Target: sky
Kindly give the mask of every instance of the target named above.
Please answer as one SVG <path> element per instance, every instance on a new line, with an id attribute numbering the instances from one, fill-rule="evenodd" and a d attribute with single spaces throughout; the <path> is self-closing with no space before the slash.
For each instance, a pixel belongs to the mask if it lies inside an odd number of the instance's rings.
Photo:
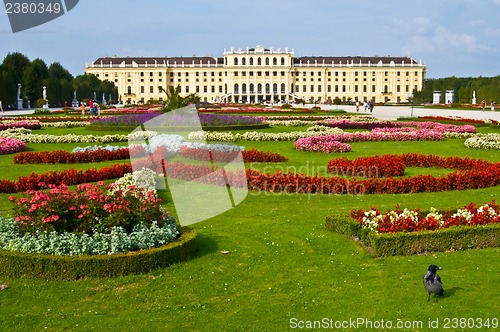
<path id="1" fill-rule="evenodd" d="M 223 56 L 224 49 L 253 47 L 261 45 L 267 48 L 292 48 L 297 56 L 410 56 L 427 64 L 427 78 L 495 76 L 500 75 L 500 0 L 310 0 L 306 1 L 290 0 L 143 0 L 81 0 L 73 9 L 61 17 L 28 30 L 13 33 L 5 9 L 0 14 L 0 61 L 9 53 L 20 52 L 32 60 L 39 58 L 49 64 L 59 62 L 75 76 L 83 74 L 86 64 L 104 56 Z"/>

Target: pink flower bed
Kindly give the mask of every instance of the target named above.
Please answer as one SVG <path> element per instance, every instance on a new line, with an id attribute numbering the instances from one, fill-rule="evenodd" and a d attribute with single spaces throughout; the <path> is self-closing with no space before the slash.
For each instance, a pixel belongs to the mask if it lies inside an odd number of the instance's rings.
<path id="1" fill-rule="evenodd" d="M 13 128 L 17 128 L 34 129 L 41 129 L 41 125 L 39 122 L 35 122 L 31 121 L 32 122 L 24 121 L 18 121 L 20 122 L 16 122 L 8 124 L 0 124 L 0 130 L 5 130 Z"/>
<path id="2" fill-rule="evenodd" d="M 443 139 L 443 135 L 439 132 L 425 129 L 415 130 L 404 130 L 395 130 L 391 132 L 381 131 L 348 133 L 308 137 L 299 139 L 294 143 L 295 148 L 299 150 L 324 152 L 328 153 L 333 152 L 332 148 L 333 142 L 341 143 L 350 142 L 381 141 L 422 141 L 427 140 L 438 141 Z M 393 128 L 396 129 L 402 129 L 400 128 Z"/>
<path id="3" fill-rule="evenodd" d="M 296 141 L 294 145 L 297 150 L 305 151 L 320 152 L 326 153 L 339 152 L 347 152 L 351 151 L 351 146 L 348 144 L 342 143 L 336 140 L 327 138 L 329 136 L 322 136 L 326 138 L 319 140 L 313 139 L 300 139 Z M 308 137 L 311 138 L 318 138 L 316 137 Z"/>
<path id="4" fill-rule="evenodd" d="M 469 133 L 476 133 L 476 128 L 471 125 L 462 125 L 444 124 L 436 122 L 396 122 L 386 121 L 364 122 L 345 120 L 327 119 L 319 124 L 333 127 L 337 127 L 343 129 L 363 129 L 376 130 L 389 131 L 389 129 L 395 130 L 408 127 L 414 130 L 420 130 L 424 129 L 442 132 Z"/>
<path id="5" fill-rule="evenodd" d="M 16 139 L 0 137 L 0 155 L 6 154 L 10 154 L 25 151 L 26 149 L 26 144 L 22 141 Z"/>

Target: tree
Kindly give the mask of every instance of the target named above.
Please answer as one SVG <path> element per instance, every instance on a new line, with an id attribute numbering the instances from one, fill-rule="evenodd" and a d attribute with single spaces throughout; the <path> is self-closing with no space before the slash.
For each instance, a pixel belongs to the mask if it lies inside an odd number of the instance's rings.
<path id="1" fill-rule="evenodd" d="M 342 101 L 339 97 L 335 97 L 333 101 L 333 102 L 336 106 L 337 111 L 338 110 L 338 106 L 342 103 Z"/>
<path id="2" fill-rule="evenodd" d="M 47 98 L 51 106 L 55 106 L 57 107 L 64 106 L 64 103 L 72 100 L 72 95 L 73 93 L 71 84 L 73 77 L 60 63 L 56 62 L 51 64 L 48 70 L 49 77 L 46 83 L 47 91 Z"/>
<path id="3" fill-rule="evenodd" d="M 22 83 L 23 75 L 25 70 L 30 64 L 30 60 L 24 55 L 18 52 L 13 53 L 9 53 L 5 58 L 1 66 L 2 71 L 6 73 L 11 76 L 13 81 L 17 83 Z"/>
<path id="4" fill-rule="evenodd" d="M 190 103 L 187 99 L 180 96 L 181 87 L 180 86 L 174 87 L 169 85 L 168 90 L 166 90 L 160 86 L 161 91 L 166 93 L 167 95 L 167 100 L 163 109 L 162 110 L 167 112 L 187 106 Z M 196 95 L 191 94 L 190 100 L 194 100 Z"/>
<path id="5" fill-rule="evenodd" d="M 39 59 L 36 59 L 30 63 L 24 72 L 23 77 L 24 96 L 26 96 L 31 105 L 33 103 L 42 96 L 43 87 L 49 75 L 47 66 L 43 60 Z"/>
<path id="6" fill-rule="evenodd" d="M 4 104 L 4 106 L 11 104 L 16 107 L 17 97 L 17 83 L 23 83 L 23 76 L 26 69 L 30 64 L 30 60 L 23 54 L 16 52 L 14 53 L 9 53 L 4 59 L 0 67 L 0 97 Z"/>

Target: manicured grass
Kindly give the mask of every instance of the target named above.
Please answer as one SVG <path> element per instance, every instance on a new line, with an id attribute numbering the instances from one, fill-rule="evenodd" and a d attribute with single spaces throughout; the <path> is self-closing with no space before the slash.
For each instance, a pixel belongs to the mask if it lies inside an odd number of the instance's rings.
<path id="1" fill-rule="evenodd" d="M 72 282 L 50 282 L 25 278 L 13 279 L 0 276 L 0 284 L 7 284 L 10 288 L 0 292 L 0 325 L 4 331 L 57 330 L 188 331 L 282 331 L 290 329 L 290 320 L 320 320 L 324 318 L 343 321 L 351 319 L 366 318 L 372 321 L 421 321 L 423 326 L 406 330 L 428 330 L 428 321 L 438 319 L 442 328 L 445 318 L 500 318 L 500 249 L 471 250 L 404 257 L 390 257 L 373 259 L 359 243 L 349 238 L 327 231 L 324 226 L 326 216 L 339 213 L 348 214 L 351 209 L 377 207 L 383 211 L 394 208 L 397 203 L 403 208 L 457 208 L 473 201 L 481 203 L 500 198 L 499 187 L 475 190 L 403 195 L 309 195 L 250 192 L 242 203 L 230 211 L 191 226 L 198 232 L 200 251 L 197 257 L 189 261 L 147 274 L 109 279 L 89 279 Z M 363 156 L 413 152 L 418 153 L 477 158 L 500 162 L 498 151 L 467 149 L 459 139 L 440 142 L 380 142 L 352 143 L 353 151 L 346 154 L 330 155 L 296 151 L 292 142 L 237 142 L 248 148 L 277 152 L 288 157 L 289 162 L 277 165 L 251 164 L 254 168 L 270 170 L 284 167 L 313 171 L 325 166 L 329 159 L 340 156 L 351 158 Z M 442 266 L 441 276 L 444 284 L 445 296 L 429 303 L 421 279 L 430 263 Z M 12 156 L 0 156 L 1 179 L 15 179 L 29 168 L 36 172 L 74 167 L 84 169 L 90 165 L 30 165 L 25 168 L 10 163 Z M 74 146 L 69 144 L 53 145 L 41 144 L 29 147 L 34 151 L 57 149 L 71 150 Z M 8 195 L 3 193 L 0 197 L 0 211 L 7 212 L 9 208 Z M 409 173 L 442 172 L 446 170 L 420 170 L 411 168 Z M 170 211 L 176 212 L 167 193 L 163 193 Z M 54 134 L 62 130 L 47 130 Z M 282 127 L 272 129 L 282 131 Z"/>

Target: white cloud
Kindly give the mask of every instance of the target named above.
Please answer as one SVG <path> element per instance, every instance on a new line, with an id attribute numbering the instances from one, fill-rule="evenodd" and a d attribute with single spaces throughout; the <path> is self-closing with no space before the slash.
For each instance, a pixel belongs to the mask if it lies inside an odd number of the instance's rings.
<path id="1" fill-rule="evenodd" d="M 476 36 L 466 33 L 458 33 L 452 32 L 442 27 L 438 27 L 432 35 L 415 35 L 410 38 L 403 49 L 406 54 L 412 54 L 423 53 L 427 54 L 449 52 L 456 52 L 475 53 L 485 51 L 491 51 L 495 49 L 490 46 L 478 43 Z"/>

